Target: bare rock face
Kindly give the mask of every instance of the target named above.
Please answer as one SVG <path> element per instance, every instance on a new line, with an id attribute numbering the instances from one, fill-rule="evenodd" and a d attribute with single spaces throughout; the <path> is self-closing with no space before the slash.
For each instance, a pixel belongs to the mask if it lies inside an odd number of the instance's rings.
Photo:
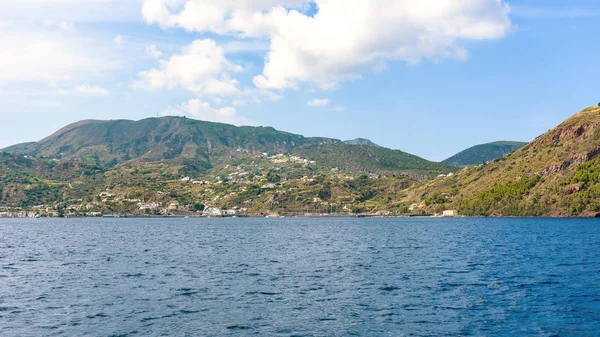
<path id="1" fill-rule="evenodd" d="M 556 173 L 564 170 L 572 165 L 581 164 L 596 158 L 600 153 L 600 146 L 591 151 L 584 153 L 577 154 L 573 156 L 569 159 L 556 164 L 550 165 L 544 170 L 540 172 L 540 175 L 546 176 L 552 173 Z"/>
<path id="2" fill-rule="evenodd" d="M 583 186 L 582 185 L 581 183 L 576 183 L 578 184 L 572 184 L 565 187 L 565 195 L 570 195 L 577 192 L 581 191 Z"/>

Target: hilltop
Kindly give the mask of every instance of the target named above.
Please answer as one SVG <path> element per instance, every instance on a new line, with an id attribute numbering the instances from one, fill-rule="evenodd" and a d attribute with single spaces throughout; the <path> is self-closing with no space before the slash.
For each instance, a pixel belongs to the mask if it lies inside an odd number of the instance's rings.
<path id="1" fill-rule="evenodd" d="M 306 137 L 277 130 L 270 127 L 238 127 L 231 125 L 178 117 L 147 118 L 139 121 L 120 120 L 108 121 L 88 120 L 70 124 L 38 142 L 20 144 L 6 148 L 4 152 L 41 158 L 51 158 L 61 160 L 74 160 L 110 168 L 127 163 L 153 163 L 160 162 L 171 165 L 184 165 L 191 171 L 200 173 L 231 163 L 241 152 L 294 155 L 299 155 L 316 162 L 323 167 L 337 168 L 351 172 L 392 172 L 430 176 L 454 171 L 450 166 L 433 162 L 395 150 L 380 148 L 375 152 L 365 148 L 367 146 L 345 144 L 340 140 L 321 137 Z M 366 161 L 364 157 L 376 159 Z"/>
<path id="2" fill-rule="evenodd" d="M 464 215 L 515 216 L 596 216 L 600 210 L 600 107 L 590 107 L 574 115 L 559 125 L 518 150 L 490 163 L 464 169 L 454 175 L 437 179 L 419 186 L 415 186 L 407 191 L 405 200 L 424 212 L 446 209 L 456 209 Z"/>
<path id="3" fill-rule="evenodd" d="M 501 157 L 512 152 L 513 152 L 526 145 L 527 143 L 523 142 L 503 141 L 477 145 L 462 151 L 441 162 L 450 166 L 465 167 L 481 164 Z"/>
<path id="4" fill-rule="evenodd" d="M 21 144 L 5 148 L 4 152 L 31 156 L 61 159 L 76 159 L 109 167 L 133 160 L 141 162 L 169 161 L 175 159 L 193 159 L 206 168 L 210 168 L 214 161 L 241 148 L 250 151 L 273 153 L 287 152 L 298 146 L 340 141 L 322 138 L 306 138 L 302 136 L 279 131 L 268 127 L 238 127 L 226 124 L 208 122 L 178 117 L 146 118 L 140 121 L 120 120 L 103 121 L 91 120 L 76 122 L 65 127 L 38 142 Z"/>
<path id="5" fill-rule="evenodd" d="M 369 139 L 361 138 L 356 138 L 356 139 L 344 141 L 345 144 L 354 145 L 365 145 L 375 147 L 381 147 L 380 145 L 376 144 L 370 140 Z"/>

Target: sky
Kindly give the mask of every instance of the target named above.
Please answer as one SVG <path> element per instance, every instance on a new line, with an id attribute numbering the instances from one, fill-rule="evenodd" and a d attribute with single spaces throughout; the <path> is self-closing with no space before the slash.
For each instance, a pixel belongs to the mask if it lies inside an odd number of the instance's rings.
<path id="1" fill-rule="evenodd" d="M 0 148 L 23 142 L 39 140 L 70 123 L 86 119 L 133 119 L 172 115 L 240 125 L 262 125 L 307 136 L 322 136 L 345 140 L 360 137 L 437 162 L 473 145 L 500 140 L 530 141 L 577 112 L 600 101 L 600 1 L 591 0 L 193 0 L 0 0 Z"/>

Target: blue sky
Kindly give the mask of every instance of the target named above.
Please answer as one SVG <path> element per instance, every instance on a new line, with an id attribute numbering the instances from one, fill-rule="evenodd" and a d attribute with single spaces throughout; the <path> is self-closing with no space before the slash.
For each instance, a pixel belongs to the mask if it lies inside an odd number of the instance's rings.
<path id="1" fill-rule="evenodd" d="M 312 136 L 324 136 L 342 139 L 368 138 L 381 145 L 405 151 L 433 160 L 442 160 L 459 151 L 476 144 L 499 140 L 529 141 L 585 107 L 599 103 L 600 2 L 588 0 L 556 1 L 443 0 L 435 1 L 395 0 L 318 0 L 314 2 L 298 0 L 230 1 L 202 0 L 178 0 L 170 7 L 167 0 L 25 0 L 0 7 L 0 112 L 0 148 L 20 142 L 39 140 L 69 123 L 84 119 L 137 119 L 167 115 L 178 115 L 237 124 L 269 125 L 281 130 Z"/>

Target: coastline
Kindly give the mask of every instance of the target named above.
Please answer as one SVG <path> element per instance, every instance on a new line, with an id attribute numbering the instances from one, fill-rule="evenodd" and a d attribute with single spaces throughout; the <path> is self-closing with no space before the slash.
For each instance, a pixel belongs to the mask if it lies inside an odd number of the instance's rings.
<path id="1" fill-rule="evenodd" d="M 114 215 L 92 216 L 75 216 L 53 217 L 0 217 L 0 220 L 9 219 L 232 219 L 239 218 L 260 219 L 258 218 L 269 219 L 311 218 L 318 219 L 351 219 L 355 218 L 374 219 L 468 219 L 593 219 L 598 218 L 593 216 L 586 217 L 582 216 L 484 216 L 455 216 L 451 217 L 447 216 L 405 215 L 374 215 L 370 214 L 348 215 L 290 215 L 280 216 L 258 215 L 252 215 L 159 215 Z"/>

